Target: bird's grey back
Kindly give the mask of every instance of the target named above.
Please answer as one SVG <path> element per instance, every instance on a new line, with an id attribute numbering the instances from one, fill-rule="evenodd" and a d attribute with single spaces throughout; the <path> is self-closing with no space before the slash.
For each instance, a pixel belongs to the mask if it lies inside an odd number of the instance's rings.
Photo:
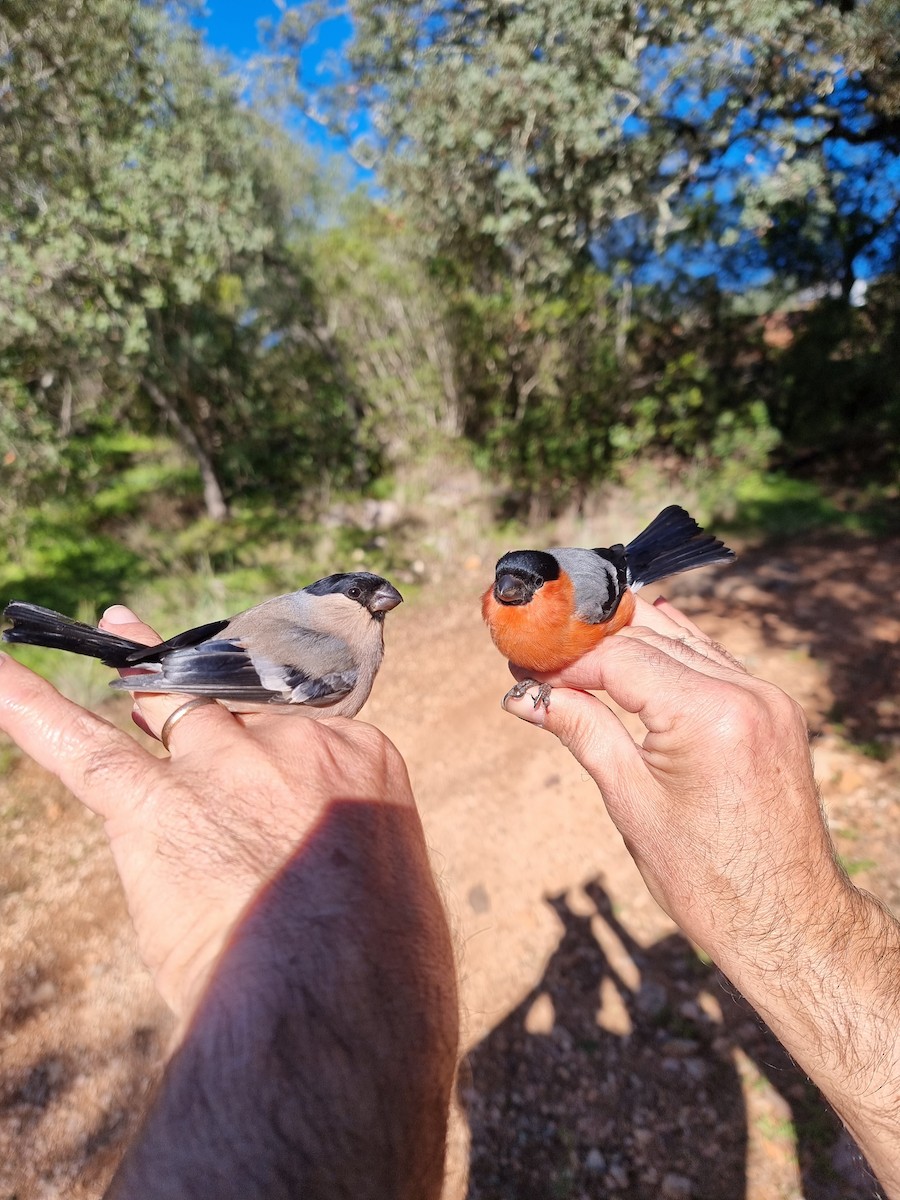
<path id="1" fill-rule="evenodd" d="M 571 579 L 575 591 L 576 613 L 583 621 L 593 624 L 599 623 L 608 617 L 619 592 L 618 575 L 613 564 L 594 550 L 582 548 L 554 548 L 549 551 Z"/>

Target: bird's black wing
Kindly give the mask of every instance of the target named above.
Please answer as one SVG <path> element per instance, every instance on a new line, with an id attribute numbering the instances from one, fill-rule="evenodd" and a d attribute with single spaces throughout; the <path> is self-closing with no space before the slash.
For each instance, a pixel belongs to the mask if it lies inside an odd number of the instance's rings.
<path id="1" fill-rule="evenodd" d="M 166 653 L 159 669 L 135 673 L 114 681 L 110 686 L 120 690 L 159 693 L 184 693 L 246 703 L 263 704 L 308 704 L 318 707 L 333 703 L 352 690 L 357 678 L 356 670 L 351 668 L 320 675 L 311 675 L 294 666 L 278 664 L 259 658 L 253 658 L 239 639 L 212 639 L 195 646 L 174 649 Z"/>
<path id="2" fill-rule="evenodd" d="M 129 654 L 127 660 L 129 665 L 158 661 L 162 655 L 174 650 L 196 646 L 213 638 L 229 624 L 228 618 L 189 629 L 153 646 L 143 647 Z"/>

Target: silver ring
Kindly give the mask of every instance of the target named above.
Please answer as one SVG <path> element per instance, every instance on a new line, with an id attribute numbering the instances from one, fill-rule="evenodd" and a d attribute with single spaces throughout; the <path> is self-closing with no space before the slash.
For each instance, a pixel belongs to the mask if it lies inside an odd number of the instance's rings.
<path id="1" fill-rule="evenodd" d="M 162 726 L 159 737 L 165 749 L 169 752 L 169 738 L 174 727 L 179 721 L 193 710 L 199 707 L 210 704 L 219 704 L 215 698 L 207 696 L 194 698 L 182 704 L 171 713 Z"/>

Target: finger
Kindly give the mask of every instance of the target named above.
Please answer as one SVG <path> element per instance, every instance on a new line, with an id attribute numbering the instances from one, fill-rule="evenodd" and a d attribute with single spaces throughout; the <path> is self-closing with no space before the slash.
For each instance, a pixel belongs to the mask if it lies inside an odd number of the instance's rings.
<path id="1" fill-rule="evenodd" d="M 180 753 L 194 746 L 208 745 L 211 738 L 221 740 L 229 736 L 229 730 L 240 729 L 240 723 L 220 704 L 209 704 L 193 708 L 176 720 L 167 736 L 169 754 Z M 140 729 L 158 740 L 169 718 L 195 697 L 181 693 L 151 693 L 134 691 L 135 708 L 131 716 Z M 161 639 L 152 628 L 140 621 L 139 617 L 124 605 L 114 605 L 103 614 L 100 626 L 123 637 L 149 645 L 157 644 Z M 120 675 L 133 677 L 139 671 L 123 670 Z"/>
<path id="2" fill-rule="evenodd" d="M 100 628 L 137 642 L 150 646 L 157 644 L 162 640 L 157 632 L 141 621 L 135 613 L 124 605 L 118 604 L 112 606 L 105 611 L 99 623 Z M 132 720 L 145 733 L 159 740 L 159 732 L 166 719 L 178 705 L 172 703 L 170 695 L 133 694 Z M 138 669 L 123 669 L 118 672 L 121 677 L 132 676 L 140 673 Z"/>
<path id="3" fill-rule="evenodd" d="M 723 664 L 747 673 L 747 670 L 743 663 L 728 651 L 726 647 L 715 641 L 689 618 L 664 597 L 660 596 L 651 607 L 667 617 L 689 635 L 693 646 L 712 658 Z M 702 650 L 704 645 L 710 647 L 709 651 Z M 648 624 L 647 628 L 655 628 Z"/>
<path id="4" fill-rule="evenodd" d="M 689 618 L 663 597 L 659 598 L 651 605 L 637 597 L 635 611 L 631 623 L 621 632 L 639 636 L 642 630 L 650 630 L 671 640 L 685 644 L 701 654 L 704 658 L 728 668 L 736 668 L 744 672 L 744 666 L 722 646 L 714 641 Z M 677 647 L 672 647 L 672 653 L 678 654 Z M 696 663 L 699 669 L 703 669 L 702 664 Z"/>
<path id="5" fill-rule="evenodd" d="M 712 639 L 687 616 L 663 596 L 658 596 L 652 606 L 648 606 L 658 614 L 662 614 L 668 621 L 686 631 L 697 639 L 712 642 Z M 635 623 L 644 624 L 648 627 L 654 627 L 645 619 Z"/>
<path id="6" fill-rule="evenodd" d="M 588 690 L 604 690 L 622 709 L 639 715 L 648 730 L 663 734 L 682 724 L 690 717 L 692 704 L 706 704 L 710 685 L 725 686 L 736 683 L 745 688 L 753 679 L 744 672 L 709 657 L 710 649 L 705 643 L 693 647 L 680 640 L 670 639 L 648 630 L 628 629 L 606 639 L 592 651 L 556 675 L 547 676 L 546 681 L 558 686 Z"/>
<path id="7" fill-rule="evenodd" d="M 658 633 L 674 639 L 682 638 L 688 635 L 710 641 L 704 634 L 676 609 L 666 601 L 650 604 L 639 596 L 635 600 L 634 614 L 627 628 L 638 627 L 651 629 Z M 679 620 L 672 614 L 677 614 Z"/>
<path id="8" fill-rule="evenodd" d="M 0 727 L 31 758 L 58 778 L 93 811 L 107 818 L 137 795 L 136 777 L 156 768 L 155 760 L 137 745 L 133 739 L 101 718 L 66 699 L 47 682 L 7 656 L 0 654 Z"/>
<path id="9" fill-rule="evenodd" d="M 134 703 L 132 709 L 131 717 L 134 724 L 144 733 L 152 738 L 156 737 L 144 718 L 142 713 L 138 704 Z"/>
<path id="10" fill-rule="evenodd" d="M 627 780 L 636 781 L 647 774 L 640 749 L 617 716 L 598 698 L 585 692 L 563 688 L 553 688 L 548 705 L 535 704 L 533 696 L 527 693 L 520 698 L 507 697 L 504 702 L 504 709 L 529 724 L 534 725 L 554 734 L 588 772 L 604 792 L 617 787 L 621 790 Z"/>
<path id="11" fill-rule="evenodd" d="M 672 638 L 658 634 L 655 630 L 637 627 L 630 627 L 619 632 L 625 636 L 651 643 L 678 660 L 686 663 L 702 673 L 728 679 L 735 670 L 744 676 L 748 674 L 744 665 L 723 647 L 704 636 L 697 638 L 685 632 L 680 637 Z"/>
<path id="12" fill-rule="evenodd" d="M 567 687 L 589 691 L 605 690 L 611 694 L 610 688 L 604 680 L 609 677 L 604 670 L 604 663 L 612 654 L 612 661 L 616 659 L 615 651 L 610 648 L 625 642 L 640 646 L 652 647 L 655 652 L 661 681 L 672 674 L 672 667 L 689 668 L 703 676 L 727 680 L 738 674 L 748 679 L 752 678 L 741 664 L 715 643 L 683 638 L 672 639 L 641 627 L 628 627 L 602 642 L 594 649 L 560 671 L 553 673 L 543 673 L 508 663 L 511 674 L 519 681 L 533 679 L 549 683 L 554 687 Z M 680 670 L 675 677 L 682 678 Z"/>
<path id="13" fill-rule="evenodd" d="M 163 640 L 152 628 L 142 623 L 136 615 L 124 605 L 113 605 L 105 611 L 99 623 L 99 628 L 147 645 L 153 645 Z M 157 735 L 149 725 L 138 702 L 134 700 L 131 716 L 134 723 L 142 732 L 157 740 Z M 135 673 L 128 670 L 119 670 L 120 677 Z"/>
<path id="14" fill-rule="evenodd" d="M 116 604 L 105 610 L 98 627 L 149 646 L 157 644 L 162 640 L 159 634 L 149 626 L 140 621 L 139 617 L 124 605 Z"/>

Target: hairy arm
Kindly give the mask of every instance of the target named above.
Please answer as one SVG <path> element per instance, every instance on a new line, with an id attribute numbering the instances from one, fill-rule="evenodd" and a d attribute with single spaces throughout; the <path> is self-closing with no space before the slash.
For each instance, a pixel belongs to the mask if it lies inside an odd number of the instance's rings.
<path id="1" fill-rule="evenodd" d="M 900 923 L 873 897 L 842 880 L 841 891 L 830 898 L 825 888 L 810 888 L 804 902 L 781 924 L 781 949 L 757 957 L 738 945 L 723 943 L 710 952 L 832 1104 L 853 1135 L 889 1197 L 900 1198 Z"/>
<path id="2" fill-rule="evenodd" d="M 227 946 L 167 1068 L 160 1091 L 109 1192 L 110 1200 L 145 1197 L 185 1200 L 306 1197 L 415 1200 L 440 1195 L 449 1094 L 456 1061 L 456 1003 L 452 954 L 441 905 L 432 880 L 415 811 L 397 806 L 341 803 L 332 807 L 301 848 L 252 905 Z"/>
<path id="3" fill-rule="evenodd" d="M 874 898 L 853 886 L 837 863 L 814 780 L 805 717 L 799 705 L 773 685 L 755 678 L 669 604 L 651 607 L 638 600 L 638 627 L 621 632 L 549 682 L 554 685 L 548 710 L 528 698 L 506 701 L 509 711 L 556 734 L 593 777 L 652 894 L 684 931 L 706 950 L 757 1010 L 847 1123 L 889 1196 L 900 1199 L 900 925 Z M 603 689 L 621 708 L 639 716 L 647 733 L 638 745 L 606 703 L 579 688 Z"/>

